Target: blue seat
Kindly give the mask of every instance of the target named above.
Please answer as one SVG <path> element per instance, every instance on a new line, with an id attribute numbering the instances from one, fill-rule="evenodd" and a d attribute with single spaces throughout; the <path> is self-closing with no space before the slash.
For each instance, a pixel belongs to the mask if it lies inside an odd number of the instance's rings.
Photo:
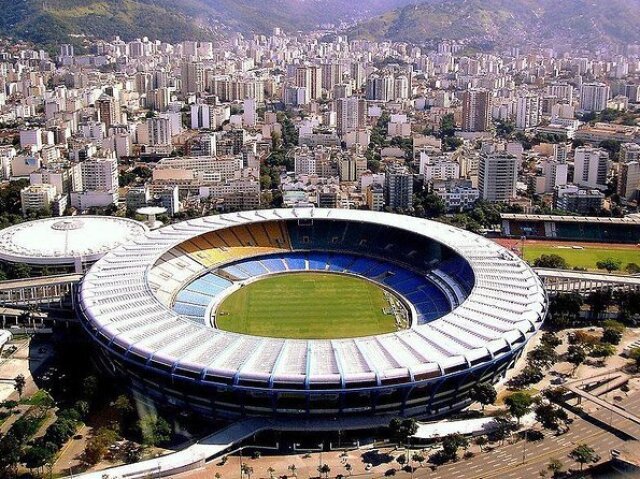
<path id="1" fill-rule="evenodd" d="M 261 264 L 259 260 L 250 260 L 248 261 L 236 263 L 237 267 L 247 272 L 250 277 L 263 275 L 268 273 L 269 271 Z"/>
<path id="2" fill-rule="evenodd" d="M 212 296 L 187 290 L 181 290 L 177 295 L 175 300 L 179 302 L 205 306 L 209 304 L 212 300 Z"/>
<path id="3" fill-rule="evenodd" d="M 356 261 L 357 257 L 350 255 L 334 255 L 329 258 L 329 270 L 336 272 L 342 272 L 346 270 L 348 271 L 351 265 Z"/>
<path id="4" fill-rule="evenodd" d="M 282 259 L 278 258 L 268 258 L 266 259 L 262 259 L 260 262 L 269 272 L 274 273 L 287 271 L 285 265 Z"/>
<path id="5" fill-rule="evenodd" d="M 295 256 L 284 258 L 289 270 L 294 271 L 301 271 L 306 270 L 306 262 L 304 257 L 296 255 Z"/>
<path id="6" fill-rule="evenodd" d="M 173 309 L 176 313 L 187 316 L 196 317 L 200 317 L 204 318 L 206 311 L 206 307 L 202 306 L 198 306 L 190 304 L 180 302 L 176 302 L 173 307 Z"/>
<path id="7" fill-rule="evenodd" d="M 327 265 L 326 260 L 326 255 L 311 253 L 309 253 L 307 257 L 308 257 L 309 269 L 311 270 L 324 271 Z"/>
<path id="8" fill-rule="evenodd" d="M 231 265 L 223 268 L 222 267 L 222 271 L 224 271 L 229 274 L 239 279 L 245 279 L 249 278 L 249 274 L 236 266 L 237 265 Z"/>

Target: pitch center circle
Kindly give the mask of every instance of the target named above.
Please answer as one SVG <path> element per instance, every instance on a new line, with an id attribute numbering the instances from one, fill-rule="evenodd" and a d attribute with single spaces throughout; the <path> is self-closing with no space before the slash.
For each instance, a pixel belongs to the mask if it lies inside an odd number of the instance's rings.
<path id="1" fill-rule="evenodd" d="M 375 282 L 352 274 L 304 271 L 281 273 L 264 276 L 238 284 L 237 288 L 222 300 L 216 307 L 212 318 L 216 328 L 226 331 L 256 336 L 301 339 L 332 339 L 371 336 L 393 332 L 410 327 L 410 312 L 404 301 L 392 291 Z"/>

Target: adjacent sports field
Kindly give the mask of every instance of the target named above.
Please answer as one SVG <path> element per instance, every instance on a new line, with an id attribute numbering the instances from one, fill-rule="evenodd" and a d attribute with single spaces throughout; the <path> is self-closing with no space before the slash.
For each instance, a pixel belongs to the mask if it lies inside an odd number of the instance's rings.
<path id="1" fill-rule="evenodd" d="M 295 273 L 268 277 L 246 285 L 226 298 L 216 311 L 216 324 L 219 329 L 260 336 L 307 339 L 328 339 L 365 336 L 392 332 L 397 329 L 394 315 L 385 315 L 383 309 L 390 307 L 382 288 L 364 279 L 345 275 L 325 273 Z"/>
<path id="2" fill-rule="evenodd" d="M 640 264 L 640 248 L 633 246 L 609 245 L 592 245 L 581 243 L 573 243 L 573 245 L 580 246 L 584 249 L 575 249 L 570 246 L 565 244 L 559 245 L 527 244 L 527 242 L 524 247 L 524 259 L 533 264 L 534 261 L 542 255 L 556 254 L 564 258 L 567 262 L 570 268 L 576 267 L 585 268 L 589 270 L 597 270 L 596 262 L 611 258 L 616 261 L 620 261 L 622 270 L 627 264 L 632 263 Z"/>

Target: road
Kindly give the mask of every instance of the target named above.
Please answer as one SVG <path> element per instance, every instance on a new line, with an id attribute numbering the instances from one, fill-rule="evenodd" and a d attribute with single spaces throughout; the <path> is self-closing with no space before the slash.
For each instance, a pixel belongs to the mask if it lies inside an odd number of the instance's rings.
<path id="1" fill-rule="evenodd" d="M 477 453 L 474 457 L 438 467 L 434 472 L 427 466 L 416 468 L 413 478 L 481 479 L 500 478 L 510 479 L 539 477 L 540 470 L 546 469 L 550 459 L 557 458 L 563 463 L 565 468 L 579 469 L 579 465 L 568 457 L 569 452 L 580 443 L 585 443 L 594 448 L 604 461 L 608 460 L 611 448 L 640 450 L 640 443 L 628 440 L 621 434 L 613 429 L 604 429 L 593 423 L 571 414 L 574 419 L 569 431 L 558 436 L 546 431 L 543 441 L 532 442 L 520 440 L 512 444 L 507 443 L 487 452 Z M 268 467 L 274 467 L 276 477 L 287 473 L 287 464 L 296 464 L 298 478 L 304 479 L 317 476 L 316 468 L 320 460 L 331 465 L 331 477 L 339 473 L 348 476 L 339 463 L 339 452 L 325 453 L 321 459 L 316 453 L 305 459 L 300 456 L 268 456 L 256 460 L 244 458 L 254 471 L 253 478 L 269 478 Z M 218 461 L 208 464 L 205 468 L 178 476 L 182 479 L 211 479 L 218 471 L 223 477 L 232 478 L 239 477 L 239 457 L 230 457 L 227 465 L 221 467 Z M 353 465 L 352 477 L 369 478 L 383 478 L 386 470 L 393 467 L 399 469 L 398 463 L 394 461 L 375 467 L 369 472 L 364 471 L 362 459 L 358 451 L 350 451 L 348 462 Z M 606 410 L 597 410 L 591 415 L 606 424 L 610 424 L 640 435 L 640 426 Z M 627 398 L 621 402 L 627 410 L 636 414 L 640 413 L 640 394 L 635 397 Z M 398 472 L 395 477 L 410 478 L 408 473 Z M 523 452 L 526 458 L 523 464 Z"/>

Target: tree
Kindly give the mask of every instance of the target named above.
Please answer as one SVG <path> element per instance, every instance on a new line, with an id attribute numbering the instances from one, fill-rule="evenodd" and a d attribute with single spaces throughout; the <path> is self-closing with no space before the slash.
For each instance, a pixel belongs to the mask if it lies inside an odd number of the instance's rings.
<path id="1" fill-rule="evenodd" d="M 425 462 L 426 458 L 424 455 L 416 452 L 416 453 L 413 454 L 412 459 L 413 461 L 418 462 L 419 466 L 422 467 L 424 462 Z"/>
<path id="2" fill-rule="evenodd" d="M 22 460 L 28 469 L 41 469 L 47 464 L 51 464 L 55 457 L 55 452 L 45 447 L 34 445 L 26 450 L 22 457 Z"/>
<path id="3" fill-rule="evenodd" d="M 296 472 L 297 472 L 297 468 L 295 464 L 292 464 L 288 466 L 288 469 L 294 477 L 297 477 Z"/>
<path id="4" fill-rule="evenodd" d="M 247 464 L 245 463 L 244 462 L 241 466 L 241 475 L 247 475 L 249 479 L 251 479 L 251 475 L 253 474 L 253 468 Z"/>
<path id="5" fill-rule="evenodd" d="M 117 440 L 118 436 L 114 430 L 103 427 L 98 430 L 96 435 L 89 439 L 85 448 L 84 455 L 84 460 L 86 463 L 91 465 L 96 464 L 101 461 L 110 446 Z"/>
<path id="6" fill-rule="evenodd" d="M 609 320 L 605 320 L 602 324 L 604 329 L 609 329 L 621 332 L 622 333 L 626 330 L 626 326 L 622 323 L 618 321 L 611 319 L 607 319 Z"/>
<path id="7" fill-rule="evenodd" d="M 560 293 L 551 298 L 549 309 L 549 318 L 553 325 L 557 327 L 565 327 L 570 322 L 575 321 L 578 319 L 581 308 L 584 302 L 582 296 L 576 293 Z"/>
<path id="8" fill-rule="evenodd" d="M 0 435 L 0 477 L 10 477 L 14 476 L 21 457 L 22 444 L 15 436 L 12 432 L 5 435 Z"/>
<path id="9" fill-rule="evenodd" d="M 59 417 L 47 430 L 45 434 L 45 440 L 54 444 L 58 447 L 60 447 L 75 433 L 76 427 L 76 423 L 68 419 Z"/>
<path id="10" fill-rule="evenodd" d="M 586 444 L 581 444 L 577 444 L 579 445 L 568 454 L 574 460 L 580 464 L 580 471 L 582 471 L 584 464 L 597 462 L 601 458 L 596 454 L 595 450 Z"/>
<path id="11" fill-rule="evenodd" d="M 324 465 L 318 466 L 318 471 L 320 474 L 324 474 L 325 478 L 328 478 L 328 476 L 331 471 L 331 469 L 329 465 L 325 463 Z"/>
<path id="12" fill-rule="evenodd" d="M 628 263 L 625 267 L 625 271 L 629 274 L 631 275 L 635 275 L 640 274 L 640 266 L 636 263 Z"/>
<path id="13" fill-rule="evenodd" d="M 584 347 L 577 345 L 570 345 L 567 351 L 566 358 L 567 362 L 571 363 L 574 367 L 574 373 L 577 368 L 586 360 L 587 356 Z"/>
<path id="14" fill-rule="evenodd" d="M 17 401 L 11 400 L 5 400 L 4 402 L 0 403 L 0 407 L 7 409 L 12 415 L 14 409 L 18 407 L 19 403 Z"/>
<path id="15" fill-rule="evenodd" d="M 24 376 L 25 375 L 19 374 L 14 379 L 14 389 L 18 392 L 19 396 L 20 400 L 21 399 L 26 385 L 26 380 Z"/>
<path id="16" fill-rule="evenodd" d="M 553 348 L 544 344 L 540 344 L 534 349 L 528 353 L 527 358 L 530 363 L 534 366 L 541 368 L 548 368 L 557 362 L 557 354 Z"/>
<path id="17" fill-rule="evenodd" d="M 555 458 L 551 458 L 548 463 L 547 468 L 553 475 L 553 477 L 555 477 L 561 472 L 563 468 L 563 464 L 559 459 Z"/>
<path id="18" fill-rule="evenodd" d="M 457 459 L 457 452 L 460 447 L 466 448 L 469 446 L 469 442 L 467 438 L 458 433 L 454 433 L 444 437 L 442 443 L 442 454 L 446 460 L 453 460 Z"/>
<path id="19" fill-rule="evenodd" d="M 612 259 L 613 258 L 607 258 L 607 259 L 599 261 L 596 264 L 597 268 L 607 270 L 610 274 L 611 272 L 620 270 L 621 265 L 621 261 Z"/>
<path id="20" fill-rule="evenodd" d="M 636 348 L 634 348 L 629 351 L 628 356 L 631 359 L 635 361 L 636 368 L 640 369 L 640 347 Z"/>
<path id="21" fill-rule="evenodd" d="M 446 136 L 442 141 L 442 147 L 445 152 L 457 150 L 463 143 L 463 139 L 453 136 Z"/>
<path id="22" fill-rule="evenodd" d="M 605 359 L 612 356 L 616 353 L 616 349 L 613 344 L 603 343 L 604 344 L 599 344 L 593 347 L 589 353 L 589 356 L 596 358 L 600 358 Z"/>
<path id="23" fill-rule="evenodd" d="M 535 267 L 545 268 L 564 269 L 568 269 L 568 264 L 566 260 L 562 257 L 556 254 L 548 254 L 550 255 L 543 254 L 533 262 Z"/>
<path id="24" fill-rule="evenodd" d="M 536 420 L 545 428 L 555 430 L 559 430 L 559 417 L 558 413 L 559 409 L 555 407 L 551 404 L 538 404 L 535 409 Z"/>
<path id="25" fill-rule="evenodd" d="M 555 348 L 562 344 L 562 340 L 553 332 L 544 332 L 541 337 L 540 343 L 551 348 Z"/>
<path id="26" fill-rule="evenodd" d="M 514 428 L 514 424 L 510 418 L 506 416 L 497 416 L 495 419 L 495 427 L 492 433 L 492 437 L 497 440 L 499 440 L 501 445 L 503 444 L 504 440 L 508 435 Z"/>
<path id="27" fill-rule="evenodd" d="M 94 397 L 98 391 L 98 378 L 92 375 L 85 378 L 82 382 L 82 389 L 83 395 L 86 399 L 90 399 Z"/>
<path id="28" fill-rule="evenodd" d="M 351 475 L 352 473 L 353 467 L 350 463 L 346 462 L 344 466 L 346 471 Z"/>
<path id="29" fill-rule="evenodd" d="M 484 448 L 488 442 L 488 441 L 487 437 L 483 436 L 478 436 L 474 443 L 480 447 L 480 451 L 483 452 Z"/>
<path id="30" fill-rule="evenodd" d="M 484 411 L 485 405 L 492 404 L 496 401 L 497 397 L 497 392 L 493 385 L 485 382 L 476 384 L 470 391 L 470 400 L 478 402 L 482 405 L 482 408 Z"/>
<path id="31" fill-rule="evenodd" d="M 509 120 L 498 120 L 496 123 L 496 135 L 501 138 L 508 139 L 515 129 L 515 125 L 513 121 Z"/>
<path id="32" fill-rule="evenodd" d="M 611 345 L 618 345 L 622 338 L 622 333 L 616 330 L 608 328 L 604 330 L 602 338 L 603 343 L 607 343 Z"/>
<path id="33" fill-rule="evenodd" d="M 114 407 L 120 414 L 124 416 L 129 414 L 134 411 L 133 405 L 132 405 L 131 401 L 128 396 L 123 394 L 118 396 L 114 402 Z"/>
<path id="34" fill-rule="evenodd" d="M 268 466 L 270 467 L 267 469 L 268 474 L 269 472 L 269 477 L 272 478 L 273 478 L 273 477 L 275 470 L 272 466 Z"/>
<path id="35" fill-rule="evenodd" d="M 9 264 L 6 272 L 9 279 L 16 279 L 27 278 L 31 276 L 32 269 L 30 265 L 23 263 L 12 263 Z"/>
<path id="36" fill-rule="evenodd" d="M 515 388 L 522 388 L 532 384 L 538 383 L 540 381 L 544 378 L 544 374 L 539 366 L 532 364 L 528 364 L 521 372 L 521 373 L 511 379 L 508 383 L 510 387 Z"/>
<path id="37" fill-rule="evenodd" d="M 533 401 L 531 394 L 525 391 L 517 391 L 512 394 L 506 398 L 505 403 L 508 407 L 509 411 L 517 420 L 518 426 L 520 423 L 520 419 L 529 412 Z"/>
<path id="38" fill-rule="evenodd" d="M 453 114 L 446 114 L 442 116 L 440 123 L 440 127 L 439 136 L 443 139 L 447 137 L 453 137 L 455 134 L 455 118 Z"/>
<path id="39" fill-rule="evenodd" d="M 138 421 L 138 424 L 143 443 L 150 446 L 156 446 L 160 444 L 165 443 L 170 439 L 171 432 L 171 428 L 168 422 L 162 418 L 154 415 L 149 415 Z"/>
<path id="40" fill-rule="evenodd" d="M 87 416 L 89 412 L 90 407 L 88 402 L 83 400 L 78 400 L 74 405 L 74 409 L 77 411 L 81 418 L 85 419 Z"/>
<path id="41" fill-rule="evenodd" d="M 390 421 L 389 426 L 391 436 L 400 444 L 405 443 L 409 437 L 414 435 L 417 432 L 418 426 L 415 419 L 407 419 L 395 418 Z"/>

